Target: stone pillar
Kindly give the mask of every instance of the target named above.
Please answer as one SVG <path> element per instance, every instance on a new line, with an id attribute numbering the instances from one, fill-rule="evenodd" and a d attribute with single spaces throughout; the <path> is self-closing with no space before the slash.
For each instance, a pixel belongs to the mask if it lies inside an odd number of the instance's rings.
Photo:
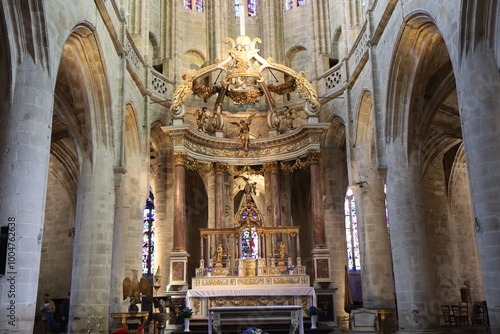
<path id="1" fill-rule="evenodd" d="M 383 181 L 377 177 L 374 172 L 367 172 L 367 177 L 361 180 L 368 182 L 355 190 L 356 206 L 359 228 L 361 255 L 363 257 L 362 278 L 363 306 L 370 309 L 395 309 L 394 288 L 392 269 L 392 260 L 386 216 L 384 185 Z"/>
<path id="2" fill-rule="evenodd" d="M 326 245 L 325 227 L 324 220 L 324 214 L 323 193 L 321 184 L 320 155 L 320 151 L 314 151 L 309 153 L 308 158 L 310 162 L 311 188 L 311 204 L 313 231 L 313 238 L 314 246 L 312 252 L 314 267 L 314 282 L 319 284 L 323 287 L 325 287 L 331 282 L 330 257 L 329 251 Z"/>
<path id="3" fill-rule="evenodd" d="M 280 183 L 279 166 L 278 162 L 274 162 L 267 164 L 269 170 L 271 202 L 271 214 L 272 226 L 282 226 L 281 215 L 281 200 Z"/>
<path id="4" fill-rule="evenodd" d="M 170 259 L 170 281 L 171 285 L 187 285 L 187 264 L 188 254 L 185 248 L 186 241 L 185 230 L 186 219 L 185 206 L 185 186 L 186 168 L 185 163 L 186 157 L 186 153 L 174 153 L 174 218 L 174 240 L 173 247 Z"/>
<path id="5" fill-rule="evenodd" d="M 431 332 L 439 326 L 439 313 L 435 309 L 435 278 L 432 258 L 430 251 L 424 192 L 424 186 L 416 150 L 408 150 L 412 153 L 407 154 L 407 145 L 397 141 L 391 144 L 389 152 L 390 161 L 388 165 L 387 184 L 387 195 L 389 214 L 393 262 L 396 287 L 400 333 L 412 333 Z"/>
<path id="6" fill-rule="evenodd" d="M 92 328 L 92 333 L 107 333 L 109 316 L 112 257 L 114 214 L 115 204 L 113 162 L 113 156 L 108 148 L 95 145 L 92 152 L 86 152 L 82 162 L 78 182 L 77 209 L 75 227 L 75 246 L 74 250 L 71 295 L 71 307 L 69 327 L 71 333 L 79 330 Z"/>
<path id="7" fill-rule="evenodd" d="M 500 87 L 500 75 L 496 66 L 495 57 L 492 51 L 485 51 L 486 45 L 482 44 L 478 46 L 463 59 L 456 81 L 463 133 L 471 191 L 471 195 L 477 243 L 489 316 L 491 333 L 500 333 L 500 288 L 498 281 L 500 270 L 499 256 L 500 252 L 500 240 L 498 194 L 500 190 L 500 171 L 498 167 L 500 160 L 500 105 L 498 101 L 498 95 Z"/>
<path id="8" fill-rule="evenodd" d="M 15 75 L 16 83 L 13 88 L 12 101 L 8 99 L 2 101 L 2 112 L 0 112 L 0 208 L 0 226 L 7 226 L 11 232 L 8 236 L 15 247 L 8 245 L 6 275 L 0 278 L 0 332 L 19 333 L 33 333 L 33 321 L 37 307 L 37 296 L 46 190 L 49 163 L 53 97 L 52 90 L 53 84 L 39 63 L 34 65 L 30 57 L 25 57 L 23 63 L 19 64 Z M 11 97 L 7 92 L 2 97 Z"/>
<path id="9" fill-rule="evenodd" d="M 144 185 L 138 180 L 140 177 L 141 165 L 136 166 L 130 166 L 128 171 L 123 170 L 123 168 L 115 168 L 115 173 L 124 174 L 122 184 L 115 184 L 115 192 L 116 196 L 115 207 L 115 213 L 113 239 L 113 250 L 112 273 L 110 308 L 110 313 L 127 312 L 130 304 L 130 300 L 123 300 L 123 281 L 125 277 L 132 278 L 132 274 L 131 269 L 136 269 L 139 273 L 138 277 L 141 277 L 142 267 L 141 258 L 140 254 L 142 253 L 143 209 L 145 205 L 146 196 L 143 187 L 138 188 L 137 185 Z M 137 157 L 130 157 L 137 163 Z"/>

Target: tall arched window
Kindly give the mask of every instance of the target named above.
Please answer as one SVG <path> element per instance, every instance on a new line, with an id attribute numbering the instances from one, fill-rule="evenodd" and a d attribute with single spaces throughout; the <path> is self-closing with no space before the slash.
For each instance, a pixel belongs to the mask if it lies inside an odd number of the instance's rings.
<path id="1" fill-rule="evenodd" d="M 203 11 L 203 0 L 184 0 L 184 5 L 185 9 L 195 10 L 201 12 Z M 193 1 L 195 5 L 193 8 Z"/>
<path id="2" fill-rule="evenodd" d="M 305 4 L 305 0 L 285 0 L 285 10 L 289 10 L 293 8 L 295 3 L 296 3 L 297 6 L 304 6 Z"/>
<path id="3" fill-rule="evenodd" d="M 346 235 L 347 247 L 348 269 L 351 270 L 361 270 L 359 244 L 358 229 L 356 211 L 356 205 L 354 196 L 353 192 L 350 188 L 347 192 L 345 199 L 345 219 Z"/>
<path id="4" fill-rule="evenodd" d="M 152 199 L 152 195 L 146 199 L 146 204 L 143 211 L 143 238 L 142 261 L 142 274 L 153 274 L 154 262 L 154 219 L 155 211 L 154 204 Z"/>
<path id="5" fill-rule="evenodd" d="M 256 12 L 257 0 L 247 0 L 247 6 L 248 16 L 256 16 Z M 235 8 L 235 15 L 239 17 L 240 15 L 240 0 L 234 0 Z"/>

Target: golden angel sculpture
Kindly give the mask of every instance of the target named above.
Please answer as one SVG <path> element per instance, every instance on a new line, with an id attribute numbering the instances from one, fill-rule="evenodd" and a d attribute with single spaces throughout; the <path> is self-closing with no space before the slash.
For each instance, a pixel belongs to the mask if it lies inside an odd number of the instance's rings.
<path id="1" fill-rule="evenodd" d="M 133 269 L 130 270 L 134 273 L 132 279 L 126 277 L 123 282 L 123 298 L 124 300 L 130 297 L 130 304 L 138 304 L 142 302 L 141 297 L 144 293 L 148 298 L 152 298 L 152 290 L 148 281 L 143 276 L 139 281 L 137 275 L 139 270 Z"/>
<path id="2" fill-rule="evenodd" d="M 248 152 L 249 148 L 250 140 L 250 126 L 252 122 L 256 115 L 257 114 L 252 114 L 245 119 L 247 120 L 240 120 L 240 122 L 229 122 L 232 124 L 238 126 L 238 136 L 240 140 L 242 145 L 243 151 Z"/>

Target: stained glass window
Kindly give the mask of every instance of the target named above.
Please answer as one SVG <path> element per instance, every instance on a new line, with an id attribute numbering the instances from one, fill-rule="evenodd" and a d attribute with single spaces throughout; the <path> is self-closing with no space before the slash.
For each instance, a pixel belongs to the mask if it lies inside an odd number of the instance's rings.
<path id="1" fill-rule="evenodd" d="M 242 258 L 246 259 L 247 258 L 251 258 L 258 259 L 258 236 L 257 231 L 255 227 L 245 227 L 242 231 Z"/>
<path id="2" fill-rule="evenodd" d="M 184 0 L 184 5 L 185 9 L 190 9 L 188 10 L 196 9 L 196 11 L 203 12 L 203 0 L 195 0 L 195 8 L 193 8 L 193 0 Z"/>
<path id="3" fill-rule="evenodd" d="M 154 219 L 155 211 L 154 204 L 151 198 L 152 197 L 148 197 L 143 212 L 143 238 L 142 261 L 142 274 L 152 274 L 154 265 Z"/>
<path id="4" fill-rule="evenodd" d="M 256 12 L 257 0 L 247 0 L 247 4 L 248 16 L 256 16 Z M 240 0 L 234 0 L 235 8 L 235 15 L 239 17 L 240 15 Z"/>
<path id="5" fill-rule="evenodd" d="M 297 6 L 304 6 L 305 4 L 305 0 L 285 0 L 285 10 L 289 10 L 293 8 L 295 1 L 297 1 Z"/>
<path id="6" fill-rule="evenodd" d="M 203 10 L 203 0 L 196 0 L 196 10 L 200 12 L 204 11 Z"/>
<path id="7" fill-rule="evenodd" d="M 345 203 L 345 219 L 346 235 L 347 247 L 348 269 L 351 270 L 361 270 L 360 259 L 359 241 L 356 211 L 356 205 L 352 190 L 350 188 L 346 194 Z"/>

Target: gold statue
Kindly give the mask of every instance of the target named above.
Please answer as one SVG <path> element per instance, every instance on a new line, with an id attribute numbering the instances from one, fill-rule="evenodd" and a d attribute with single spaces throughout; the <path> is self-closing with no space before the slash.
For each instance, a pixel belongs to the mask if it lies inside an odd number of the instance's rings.
<path id="1" fill-rule="evenodd" d="M 243 149 L 243 151 L 248 152 L 249 148 L 250 136 L 250 129 L 249 127 L 251 124 L 256 115 L 257 114 L 253 114 L 249 116 L 248 116 L 246 120 L 240 120 L 240 122 L 229 122 L 232 124 L 238 126 L 238 136 L 240 139 Z"/>
<path id="2" fill-rule="evenodd" d="M 284 261 L 285 253 L 285 246 L 283 242 L 280 242 L 278 251 L 279 255 L 278 262 L 278 266 L 283 266 L 285 265 Z"/>
<path id="3" fill-rule="evenodd" d="M 143 277 L 141 277 L 140 282 L 137 277 L 138 270 L 134 269 L 130 269 L 133 273 L 132 279 L 126 277 L 123 282 L 123 298 L 124 300 L 130 297 L 130 302 L 132 305 L 142 303 L 141 296 L 144 293 L 148 298 L 152 298 L 152 291 L 149 282 Z"/>
<path id="4" fill-rule="evenodd" d="M 223 248 L 221 244 L 219 244 L 218 248 L 217 246 L 216 257 L 216 263 L 215 267 L 219 267 L 218 268 L 223 266 L 222 263 L 223 252 Z"/>

